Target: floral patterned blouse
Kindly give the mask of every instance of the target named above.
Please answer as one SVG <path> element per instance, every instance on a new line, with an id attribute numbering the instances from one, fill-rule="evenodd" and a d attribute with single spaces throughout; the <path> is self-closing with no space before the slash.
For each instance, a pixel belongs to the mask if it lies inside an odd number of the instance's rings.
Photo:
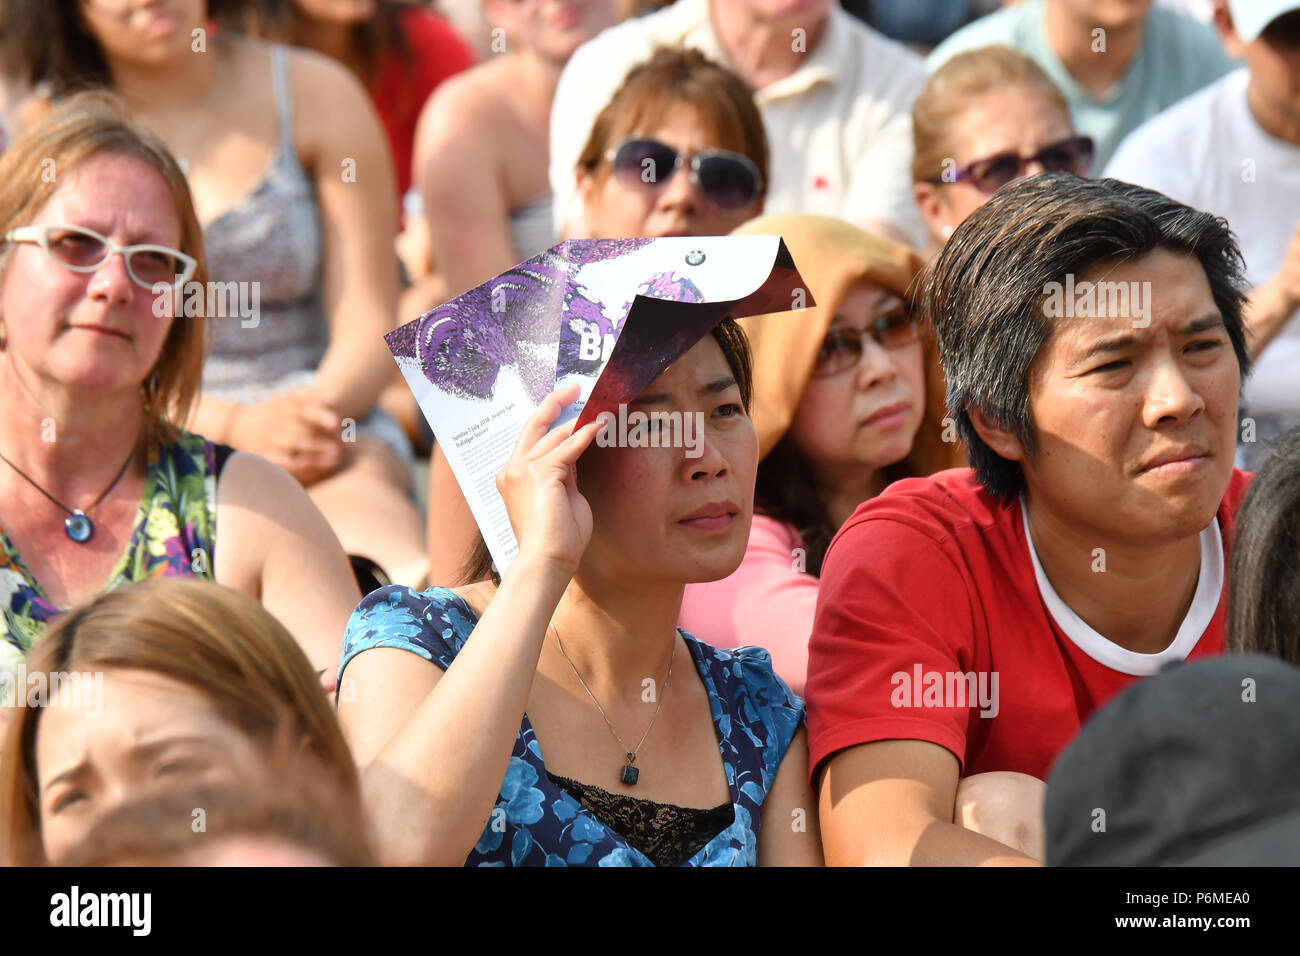
<path id="1" fill-rule="evenodd" d="M 147 453 L 147 471 L 142 499 L 129 544 L 111 573 L 105 591 L 124 583 L 160 576 L 197 576 L 212 579 L 217 472 L 230 450 L 181 430 L 175 443 L 162 447 L 152 442 Z M 0 525 L 0 673 L 13 673 L 42 634 L 50 620 L 67 609 L 56 607 L 33 577 Z M 13 685 L 0 680 L 0 695 Z"/>
<path id="2" fill-rule="evenodd" d="M 720 651 L 680 631 L 706 689 L 734 809 L 734 821 L 682 864 L 688 866 L 756 866 L 763 802 L 773 784 L 780 763 L 804 716 L 804 704 L 773 671 L 768 651 L 753 646 Z M 649 859 L 591 813 L 577 799 L 548 778 L 540 746 L 528 717 L 524 714 L 497 801 L 479 841 L 466 860 L 466 866 L 652 866 Z M 478 622 L 471 608 L 451 590 L 436 587 L 419 594 L 406 587 L 389 586 L 371 593 L 359 605 L 347 626 L 339 675 L 340 689 L 347 664 L 359 653 L 379 646 L 411 651 L 446 671 Z"/>

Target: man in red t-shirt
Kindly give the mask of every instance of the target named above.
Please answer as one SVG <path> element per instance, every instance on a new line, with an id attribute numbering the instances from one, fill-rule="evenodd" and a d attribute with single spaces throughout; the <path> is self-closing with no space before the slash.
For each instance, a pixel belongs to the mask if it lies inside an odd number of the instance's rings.
<path id="1" fill-rule="evenodd" d="M 811 776 L 818 789 L 827 863 L 1033 863 L 1032 856 L 1008 846 L 1018 826 L 1042 830 L 1037 801 L 1052 761 L 1094 710 L 1124 686 L 1174 660 L 1221 652 L 1232 519 L 1251 477 L 1233 469 L 1239 390 L 1250 361 L 1243 327 L 1240 258 L 1224 222 L 1130 184 L 1057 175 L 1027 178 L 1000 190 L 958 229 L 933 267 L 925 293 L 947 382 L 950 423 L 966 442 L 973 467 L 900 482 L 859 508 L 836 536 L 826 555 L 810 649 L 807 689 Z M 977 829 L 963 828 L 959 787 L 978 795 Z"/>

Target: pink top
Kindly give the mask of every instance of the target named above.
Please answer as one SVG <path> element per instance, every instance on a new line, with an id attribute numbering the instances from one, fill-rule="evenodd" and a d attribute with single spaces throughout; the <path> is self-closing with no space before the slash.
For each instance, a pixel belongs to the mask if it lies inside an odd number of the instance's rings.
<path id="1" fill-rule="evenodd" d="M 755 513 L 745 555 L 739 568 L 727 578 L 713 582 L 687 585 L 678 624 L 699 640 L 723 649 L 754 645 L 770 651 L 775 669 L 797 695 L 803 696 L 809 644 L 820 579 L 802 570 L 806 563 L 801 540 L 795 527 Z"/>

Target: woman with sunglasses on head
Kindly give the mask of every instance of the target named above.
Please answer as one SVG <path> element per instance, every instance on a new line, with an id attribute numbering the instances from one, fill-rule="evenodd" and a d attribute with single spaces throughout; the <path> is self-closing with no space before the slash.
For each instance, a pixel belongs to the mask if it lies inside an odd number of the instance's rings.
<path id="1" fill-rule="evenodd" d="M 748 87 L 734 74 L 694 50 L 660 49 L 647 61 L 634 69 L 599 115 L 579 159 L 577 175 L 585 213 L 586 235 L 596 238 L 638 238 L 677 235 L 725 235 L 761 212 L 768 178 L 768 146 L 762 120 Z M 430 466 L 428 544 L 431 582 L 453 585 L 476 580 L 471 556 L 479 532 L 444 455 L 435 447 Z"/>
<path id="2" fill-rule="evenodd" d="M 704 426 L 698 448 L 600 446 L 601 418 L 579 429 L 550 426 L 579 393 L 576 384 L 550 393 L 524 426 L 497 483 L 520 549 L 496 588 L 382 589 L 364 599 L 348 627 L 340 676 L 340 719 L 362 771 L 362 783 L 381 861 L 398 864 L 666 866 L 820 865 L 801 723 L 802 707 L 759 648 L 719 651 L 676 627 L 684 584 L 726 575 L 739 564 L 749 532 L 758 442 L 748 414 L 751 387 L 747 344 L 734 320 L 725 319 L 641 391 L 644 407 L 671 415 L 698 415 Z"/>
<path id="3" fill-rule="evenodd" d="M 913 174 L 915 199 L 929 231 L 928 254 L 938 253 L 959 224 L 1001 187 L 1026 175 L 1067 170 L 1083 177 L 1090 173 L 1094 146 L 1089 138 L 1075 134 L 1065 97 L 1034 61 L 1008 47 L 990 46 L 954 56 L 931 75 L 913 107 Z M 928 390 L 925 420 L 919 430 L 912 458 L 919 476 L 969 463 L 947 408 L 944 382 L 932 336 L 925 343 Z"/>
<path id="4" fill-rule="evenodd" d="M 375 402 L 396 374 L 382 336 L 396 325 L 398 274 L 394 245 L 398 199 L 383 129 L 364 88 L 343 66 L 321 55 L 245 37 L 224 25 L 261 6 L 259 0 L 170 0 L 165 4 L 118 0 L 48 3 L 43 0 L 9 0 L 0 6 L 0 61 L 57 99 L 82 89 L 108 89 L 124 98 L 133 120 L 160 137 L 186 172 L 203 229 L 212 286 L 196 291 L 218 307 L 192 427 L 216 440 L 266 458 L 300 479 L 348 551 L 377 563 L 399 580 L 417 576 L 425 563 L 418 530 L 420 519 L 410 493 L 411 448 L 402 427 Z"/>
<path id="5" fill-rule="evenodd" d="M 720 647 L 762 646 L 772 654 L 774 667 L 797 694 L 802 693 L 822 559 L 835 532 L 860 504 L 882 491 L 891 480 L 912 474 L 907 458 L 923 414 L 926 391 L 919 323 L 911 312 L 907 297 L 922 262 L 912 250 L 836 219 L 809 215 L 772 215 L 753 220 L 737 230 L 737 234 L 779 234 L 784 238 L 816 304 L 797 314 L 779 313 L 740 320 L 754 348 L 754 419 L 760 442 L 754 515 L 743 563 L 726 579 L 687 586 L 680 621 L 683 627 Z"/>
<path id="6" fill-rule="evenodd" d="M 173 282 L 207 280 L 201 233 L 183 172 L 159 139 L 131 125 L 104 96 L 85 93 L 59 106 L 0 156 L 0 444 L 0 671 L 13 670 L 62 610 L 100 591 L 145 578 L 182 575 L 213 579 L 257 598 L 295 635 L 310 660 L 331 685 L 344 624 L 358 593 L 344 554 L 326 522 L 297 482 L 269 462 L 181 429 L 198 390 L 208 326 L 203 315 L 171 317 Z"/>

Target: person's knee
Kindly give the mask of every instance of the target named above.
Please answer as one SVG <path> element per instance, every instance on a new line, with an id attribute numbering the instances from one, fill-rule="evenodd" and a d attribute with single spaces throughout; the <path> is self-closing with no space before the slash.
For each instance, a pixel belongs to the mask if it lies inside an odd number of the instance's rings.
<path id="1" fill-rule="evenodd" d="M 1043 804 L 1046 786 L 1042 780 L 1026 774 L 1007 771 L 979 773 L 962 779 L 958 787 L 955 804 L 954 823 L 1003 843 L 1038 860 L 1044 859 L 1044 841 Z"/>
<path id="2" fill-rule="evenodd" d="M 309 488 L 313 496 L 327 500 L 336 495 L 350 506 L 355 506 L 361 494 L 371 494 L 385 490 L 395 490 L 406 498 L 410 499 L 410 483 L 405 466 L 397 455 L 383 443 L 370 438 L 358 438 L 354 443 L 349 443 L 340 468 L 333 474 Z"/>
<path id="3" fill-rule="evenodd" d="M 400 490 L 404 496 L 410 497 L 410 477 L 406 465 L 394 450 L 383 442 L 372 438 L 358 438 L 354 447 L 354 452 L 348 465 L 358 474 L 370 477 Z"/>

